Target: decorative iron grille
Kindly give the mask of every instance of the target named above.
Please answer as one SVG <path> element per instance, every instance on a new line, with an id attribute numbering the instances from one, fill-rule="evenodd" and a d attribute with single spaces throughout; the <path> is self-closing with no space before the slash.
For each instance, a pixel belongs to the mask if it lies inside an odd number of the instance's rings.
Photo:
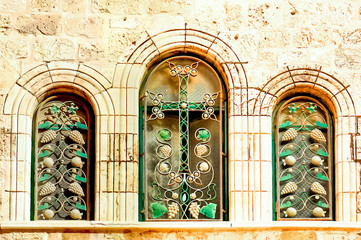
<path id="1" fill-rule="evenodd" d="M 37 112 L 36 118 L 35 151 L 35 166 L 36 176 L 34 180 L 35 184 L 34 198 L 36 207 L 34 220 L 44 220 L 89 219 L 89 181 L 88 177 L 89 169 L 89 131 L 88 127 L 89 115 L 87 110 L 83 105 L 76 101 L 69 101 L 61 99 L 56 99 L 41 105 Z"/>
<path id="2" fill-rule="evenodd" d="M 330 135 L 330 119 L 328 114 L 324 107 L 313 99 L 305 98 L 292 100 L 288 102 L 281 107 L 277 115 L 276 122 L 276 155 L 277 177 L 276 181 L 277 185 L 277 219 L 282 220 L 303 219 L 307 220 L 311 219 L 316 220 L 332 220 L 332 173 Z"/>
<path id="3" fill-rule="evenodd" d="M 201 60 L 189 57 L 177 57 L 161 63 L 150 74 L 145 87 L 145 96 L 143 100 L 144 112 L 144 190 L 145 194 L 144 211 L 146 220 L 205 220 L 222 219 L 222 108 L 223 94 L 221 82 L 214 70 Z"/>

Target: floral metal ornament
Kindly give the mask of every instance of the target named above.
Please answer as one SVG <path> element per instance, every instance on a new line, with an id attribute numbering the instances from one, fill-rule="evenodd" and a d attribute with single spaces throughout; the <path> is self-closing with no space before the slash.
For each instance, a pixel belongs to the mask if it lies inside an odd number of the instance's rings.
<path id="1" fill-rule="evenodd" d="M 182 65 L 167 61 L 169 72 L 169 79 L 178 79 L 178 100 L 168 100 L 162 92 L 154 92 L 146 88 L 145 94 L 147 108 L 145 112 L 146 126 L 145 138 L 146 146 L 145 164 L 148 168 L 145 172 L 145 178 L 152 183 L 146 186 L 145 205 L 146 219 L 169 220 L 193 220 L 221 219 L 221 198 L 220 189 L 221 176 L 218 165 L 215 169 L 214 164 L 220 161 L 220 155 L 211 156 L 212 146 L 216 145 L 217 138 L 212 142 L 212 136 L 209 126 L 215 129 L 220 128 L 221 124 L 219 109 L 221 92 L 209 93 L 202 93 L 198 101 L 190 100 L 190 82 L 197 82 L 199 62 L 194 62 L 188 65 Z M 220 137 L 219 132 L 216 137 Z"/>
<path id="2" fill-rule="evenodd" d="M 278 219 L 332 219 L 332 179 L 329 138 L 329 122 L 326 110 L 316 103 L 308 101 L 294 101 L 281 107 L 278 114 L 278 142 L 277 147 L 278 151 L 277 158 L 277 182 L 278 196 L 277 213 Z"/>
<path id="3" fill-rule="evenodd" d="M 86 146 L 88 128 L 86 119 L 77 114 L 79 108 L 74 102 L 68 101 L 51 101 L 40 108 L 38 112 L 37 134 L 40 140 L 37 146 L 36 163 L 37 169 L 37 174 L 35 180 L 35 204 L 36 202 L 35 217 L 38 220 L 56 220 L 73 219 L 75 220 L 86 219 L 88 209 L 87 206 L 87 197 L 88 193 L 87 186 L 87 170 L 83 165 L 87 165 L 88 157 Z"/>

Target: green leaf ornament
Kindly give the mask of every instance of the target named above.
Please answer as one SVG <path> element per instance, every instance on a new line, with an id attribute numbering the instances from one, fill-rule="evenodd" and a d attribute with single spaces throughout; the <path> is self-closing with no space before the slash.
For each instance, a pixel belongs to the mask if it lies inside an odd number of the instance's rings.
<path id="1" fill-rule="evenodd" d="M 292 205 L 291 201 L 287 201 L 287 202 L 282 204 L 280 207 L 282 209 L 290 207 Z"/>
<path id="2" fill-rule="evenodd" d="M 154 202 L 150 204 L 152 213 L 153 213 L 153 218 L 158 218 L 168 211 L 167 207 L 157 202 Z"/>
<path id="3" fill-rule="evenodd" d="M 201 213 L 208 217 L 209 218 L 210 218 L 214 219 L 215 217 L 217 204 L 211 203 L 207 204 L 207 205 L 202 207 L 200 211 L 200 213 Z"/>
<path id="4" fill-rule="evenodd" d="M 44 203 L 43 205 L 39 205 L 38 208 L 38 210 L 44 210 L 48 208 L 49 208 L 49 207 L 48 203 Z"/>
<path id="5" fill-rule="evenodd" d="M 87 209 L 86 206 L 85 206 L 80 203 L 76 203 L 76 208 L 81 209 L 79 210 L 84 210 L 85 211 Z"/>
<path id="6" fill-rule="evenodd" d="M 170 131 L 166 129 L 163 129 L 159 131 L 158 135 L 162 140 L 166 140 L 164 141 L 170 140 L 171 136 Z"/>
<path id="7" fill-rule="evenodd" d="M 206 141 L 209 139 L 210 135 L 209 131 L 205 129 L 203 130 L 201 130 L 198 132 L 197 139 L 201 140 Z"/>

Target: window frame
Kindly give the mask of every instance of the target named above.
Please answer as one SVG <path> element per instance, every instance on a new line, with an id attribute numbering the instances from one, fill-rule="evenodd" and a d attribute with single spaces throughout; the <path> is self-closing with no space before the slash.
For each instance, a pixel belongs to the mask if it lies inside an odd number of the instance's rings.
<path id="1" fill-rule="evenodd" d="M 40 108 L 52 101 L 59 101 L 63 102 L 68 101 L 73 101 L 81 105 L 87 117 L 87 122 L 88 130 L 86 143 L 87 159 L 82 161 L 87 161 L 87 180 L 86 191 L 87 215 L 86 219 L 72 220 L 74 219 L 61 219 L 57 220 L 51 219 L 45 221 L 89 221 L 94 220 L 95 214 L 94 210 L 96 194 L 95 188 L 96 174 L 95 176 L 96 169 L 96 165 L 95 142 L 96 138 L 95 133 L 96 120 L 93 108 L 89 102 L 84 98 L 80 96 L 65 92 L 57 92 L 49 96 L 48 96 L 39 103 L 34 111 L 32 119 L 32 136 L 31 140 L 32 144 L 31 155 L 31 195 L 30 204 L 31 202 L 30 211 L 30 221 L 42 221 L 42 219 L 35 219 L 37 208 L 37 204 L 35 194 L 37 194 L 35 185 L 38 172 L 36 169 L 37 145 L 36 141 L 40 140 L 37 136 L 39 135 L 37 125 L 38 120 L 37 117 Z"/>
<path id="2" fill-rule="evenodd" d="M 139 197 L 138 201 L 139 209 L 139 221 L 157 222 L 158 221 L 182 221 L 189 222 L 197 220 L 198 221 L 228 221 L 229 215 L 228 211 L 229 205 L 228 188 L 229 190 L 228 182 L 229 184 L 228 175 L 228 96 L 227 92 L 228 92 L 221 74 L 209 63 L 200 57 L 192 55 L 178 55 L 176 56 L 171 56 L 160 61 L 150 67 L 145 76 L 139 89 L 139 130 Z M 146 97 L 146 90 L 149 78 L 154 69 L 161 64 L 168 60 L 183 58 L 183 57 L 197 59 L 205 63 L 216 75 L 219 81 L 220 97 L 222 104 L 222 109 L 220 113 L 221 118 L 220 131 L 220 138 L 223 142 L 219 145 L 221 153 L 221 158 L 219 161 L 220 177 L 222 185 L 220 186 L 221 196 L 222 196 L 220 202 L 222 205 L 222 209 L 220 209 L 220 219 L 170 219 L 146 219 L 145 214 L 146 203 L 145 198 L 146 190 L 144 178 L 145 179 L 144 167 L 145 161 L 144 145 L 145 133 L 144 125 L 145 121 L 144 110 L 145 108 L 141 101 Z M 188 137 L 190 137 L 191 133 Z"/>
<path id="3" fill-rule="evenodd" d="M 336 210 L 335 183 L 336 179 L 335 170 L 335 156 L 334 151 L 335 131 L 334 122 L 335 124 L 334 116 L 325 103 L 324 103 L 316 97 L 312 95 L 302 93 L 296 95 L 298 96 L 289 97 L 280 101 L 276 106 L 273 112 L 272 123 L 273 121 L 272 138 L 272 166 L 273 176 L 272 178 L 273 182 L 272 187 L 273 191 L 273 220 L 276 221 L 335 221 L 336 217 Z M 328 127 L 327 145 L 329 154 L 329 168 L 328 173 L 331 178 L 329 182 L 329 193 L 330 197 L 329 218 L 280 218 L 280 212 L 281 214 L 279 198 L 280 194 L 280 185 L 277 179 L 279 176 L 279 170 L 277 165 L 279 164 L 279 125 L 278 123 L 280 115 L 281 110 L 287 105 L 293 102 L 297 102 L 298 101 L 313 102 L 320 106 L 326 117 L 326 120 Z"/>

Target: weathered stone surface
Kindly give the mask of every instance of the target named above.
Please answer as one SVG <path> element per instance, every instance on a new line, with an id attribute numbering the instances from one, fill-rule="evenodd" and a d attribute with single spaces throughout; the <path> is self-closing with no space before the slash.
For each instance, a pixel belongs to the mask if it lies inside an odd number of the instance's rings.
<path id="1" fill-rule="evenodd" d="M 126 55 L 124 52 L 128 53 L 128 54 L 135 48 L 137 44 L 137 40 L 139 40 L 139 36 L 137 33 L 133 32 L 120 32 L 116 31 L 118 32 L 112 32 L 109 37 L 109 44 L 108 42 L 109 48 L 108 50 L 109 54 L 109 60 L 112 61 L 118 61 L 120 57 Z"/>
<path id="2" fill-rule="evenodd" d="M 105 50 L 106 48 L 104 44 L 100 42 L 93 42 L 95 43 L 91 43 L 79 44 L 79 58 L 80 60 L 95 61 L 101 59 L 103 59 L 105 56 Z"/>
<path id="3" fill-rule="evenodd" d="M 91 11 L 95 13 L 109 13 L 113 14 L 132 15 L 137 15 L 146 14 L 148 11 L 149 1 L 145 0 L 91 0 L 90 7 Z"/>
<path id="4" fill-rule="evenodd" d="M 285 25 L 288 27 L 298 27 L 298 28 L 314 26 L 320 26 L 324 25 L 331 26 L 331 25 L 338 26 L 344 26 L 350 23 L 352 18 L 352 10 L 353 8 L 351 3 L 347 3 L 344 1 L 315 1 L 307 0 L 302 2 L 296 1 L 287 1 L 284 6 L 285 10 L 283 13 L 285 21 Z"/>
<path id="5" fill-rule="evenodd" d="M 71 16 L 66 19 L 64 25 L 65 23 L 64 29 L 67 35 L 72 36 L 83 36 L 91 38 L 98 38 L 102 37 L 103 33 L 103 29 L 104 19 L 100 17 L 83 17 Z"/>
<path id="6" fill-rule="evenodd" d="M 119 17 L 115 17 L 110 19 L 110 28 L 129 29 L 134 29 L 138 27 L 143 17 L 140 15 L 133 16 L 129 15 L 131 16 Z"/>
<path id="7" fill-rule="evenodd" d="M 225 21 L 225 27 L 229 30 L 237 29 L 238 28 L 242 26 L 242 25 L 245 21 L 245 17 L 243 13 L 242 3 L 240 2 L 226 2 L 224 3 L 225 15 L 224 13 L 225 18 L 224 23 Z"/>
<path id="8" fill-rule="evenodd" d="M 67 39 L 61 38 L 59 39 L 48 37 L 44 38 L 42 38 L 35 41 L 33 48 L 33 55 L 35 59 L 40 61 L 49 60 L 65 60 L 74 59 L 75 55 L 75 45 L 73 41 Z"/>
<path id="9" fill-rule="evenodd" d="M 31 34 L 38 35 L 36 34 L 51 35 L 57 35 L 58 32 L 60 28 L 60 19 L 61 19 L 60 15 L 50 14 L 52 15 L 46 14 L 48 15 L 25 15 L 19 16 L 16 20 L 15 25 L 15 29 L 20 33 Z"/>
<path id="10" fill-rule="evenodd" d="M 74 13 L 85 13 L 87 8 L 87 1 L 85 0 L 63 0 L 58 2 L 59 9 L 65 12 Z"/>
<path id="11" fill-rule="evenodd" d="M 361 29 L 359 28 L 354 30 L 353 30 L 346 33 L 345 32 L 344 41 L 347 43 L 357 44 L 361 42 Z"/>
<path id="12" fill-rule="evenodd" d="M 155 14 L 166 13 L 186 15 L 186 14 L 191 12 L 192 10 L 192 3 L 191 1 L 173 0 L 166 0 L 162 1 L 154 0 L 150 0 L 149 3 L 148 9 L 150 13 L 151 14 Z M 137 3 L 135 3 L 138 1 L 133 1 L 133 5 L 135 9 Z M 127 2 L 131 2 L 131 0 L 126 0 Z M 137 0 L 140 2 L 142 2 L 142 0 Z"/>
<path id="13" fill-rule="evenodd" d="M 56 6 L 56 2 L 52 0 L 32 0 L 31 3 L 31 5 L 32 11 L 45 12 L 47 12 L 55 10 Z"/>
<path id="14" fill-rule="evenodd" d="M 346 68 L 354 70 L 360 69 L 361 65 L 361 50 L 358 48 L 340 48 L 335 50 L 335 65 L 340 68 Z"/>
<path id="15" fill-rule="evenodd" d="M 262 31 L 259 32 L 259 48 L 284 48 L 288 46 L 290 44 L 291 34 L 283 29 L 282 30 L 273 28 L 272 30 Z"/>
<path id="16" fill-rule="evenodd" d="M 147 32 L 151 34 L 156 34 L 160 32 L 165 31 L 167 30 L 167 26 L 171 26 L 172 29 L 175 29 L 184 28 L 185 22 L 185 20 L 183 16 L 175 16 L 171 14 L 165 13 L 164 13 L 150 17 L 147 21 L 143 23 L 143 27 L 146 29 L 151 29 Z M 164 22 L 168 22 L 165 26 Z"/>
<path id="17" fill-rule="evenodd" d="M 57 34 L 60 27 L 59 28 L 59 24 L 61 17 L 58 15 L 44 15 L 46 16 L 41 16 L 37 17 L 38 22 L 37 24 L 37 28 L 42 34 L 47 35 L 55 35 Z"/>
<path id="18" fill-rule="evenodd" d="M 287 51 L 283 53 L 280 53 L 277 58 L 278 66 L 280 68 L 286 67 L 286 66 L 290 67 L 303 66 L 309 64 L 310 64 L 308 60 L 308 51 L 296 50 L 294 51 Z"/>
<path id="19" fill-rule="evenodd" d="M 8 35 L 11 32 L 10 15 L 6 14 L 1 14 L 0 17 L 0 34 Z"/>
<path id="20" fill-rule="evenodd" d="M 248 12 L 248 21 L 250 26 L 254 28 L 273 27 L 280 27 L 284 24 L 282 16 L 281 6 L 282 5 L 277 2 L 272 1 L 258 2 L 259 1 L 252 3 L 249 5 Z"/>
<path id="21" fill-rule="evenodd" d="M 13 38 L 15 39 L 8 40 L 4 42 L 5 52 L 4 56 L 9 59 L 20 59 L 27 58 L 29 53 L 29 48 L 28 43 L 25 39 L 21 38 Z"/>
<path id="22" fill-rule="evenodd" d="M 4 0 L 0 1 L 0 11 L 11 12 L 19 12 L 24 11 L 26 10 L 26 6 L 27 2 L 26 0 Z"/>

